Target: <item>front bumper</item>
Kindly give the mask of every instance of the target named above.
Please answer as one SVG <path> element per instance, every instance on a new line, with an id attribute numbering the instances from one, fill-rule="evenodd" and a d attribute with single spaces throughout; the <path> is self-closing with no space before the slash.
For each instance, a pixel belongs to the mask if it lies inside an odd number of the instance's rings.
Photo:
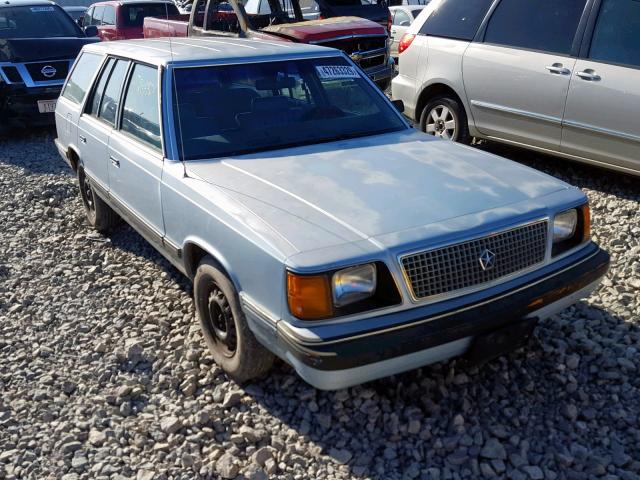
<path id="1" fill-rule="evenodd" d="M 5 119 L 8 126 L 43 125 L 50 125 L 55 123 L 55 117 L 54 113 L 40 113 L 38 109 L 38 100 L 54 100 L 58 98 L 60 94 L 62 86 L 28 87 L 22 84 L 5 84 L 0 87 L 0 118 Z"/>
<path id="2" fill-rule="evenodd" d="M 369 68 L 364 70 L 368 77 L 381 88 L 386 89 L 390 83 L 393 76 L 393 60 L 389 57 L 389 61 L 385 64 L 374 67 Z"/>
<path id="3" fill-rule="evenodd" d="M 520 319 L 534 317 L 545 318 L 558 312 L 584 297 L 596 288 L 609 266 L 609 254 L 592 244 L 570 257 L 512 282 L 500 286 L 503 290 L 492 288 L 480 293 L 483 297 L 468 295 L 475 298 L 472 302 L 466 297 L 388 314 L 390 320 L 396 320 L 395 325 L 387 328 L 327 338 L 317 331 L 303 339 L 295 328 L 284 322 L 278 322 L 278 346 L 284 357 L 307 382 L 320 389 L 332 389 L 343 388 L 447 359 L 464 353 L 469 347 L 473 338 L 505 326 Z M 305 330 L 314 332 L 314 327 Z"/>

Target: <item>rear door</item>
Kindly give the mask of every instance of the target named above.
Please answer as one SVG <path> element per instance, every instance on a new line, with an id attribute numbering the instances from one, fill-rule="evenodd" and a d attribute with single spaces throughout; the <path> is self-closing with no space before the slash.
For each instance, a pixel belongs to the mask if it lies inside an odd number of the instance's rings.
<path id="1" fill-rule="evenodd" d="M 129 66 L 129 61 L 112 58 L 109 58 L 106 62 L 87 102 L 78 124 L 78 135 L 80 155 L 87 173 L 103 190 L 107 191 L 109 187 L 109 167 L 108 150 L 109 138 L 115 125 L 117 108 L 119 104 L 122 85 Z"/>
<path id="2" fill-rule="evenodd" d="M 585 38 L 583 54 L 576 64 L 568 95 L 562 135 L 562 151 L 570 154 L 640 172 L 640 122 L 639 117 L 640 95 L 640 2 L 636 0 L 602 0 L 594 11 L 593 32 Z"/>
<path id="3" fill-rule="evenodd" d="M 111 135 L 109 146 L 109 158 L 110 196 L 130 212 L 141 233 L 151 242 L 158 242 L 162 237 L 164 229 L 160 196 L 160 184 L 164 159 L 161 137 L 159 106 L 159 90 L 160 76 L 157 68 L 139 63 L 134 63 L 123 95 L 122 106 L 118 122 L 119 126 Z"/>
<path id="4" fill-rule="evenodd" d="M 478 130 L 485 135 L 552 150 L 559 150 L 560 146 L 564 108 L 570 80 L 576 61 L 572 51 L 587 0 L 501 0 L 480 32 L 478 42 L 473 42 L 465 52 L 463 63 L 464 86 L 469 100 L 473 119 Z"/>

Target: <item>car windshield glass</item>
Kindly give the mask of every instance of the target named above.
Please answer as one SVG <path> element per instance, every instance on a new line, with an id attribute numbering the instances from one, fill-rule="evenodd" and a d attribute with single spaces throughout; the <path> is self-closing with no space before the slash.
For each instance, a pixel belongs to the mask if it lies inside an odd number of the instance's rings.
<path id="1" fill-rule="evenodd" d="M 326 3 L 331 6 L 336 7 L 359 6 L 374 6 L 381 5 L 386 6 L 387 2 L 383 0 L 326 0 Z"/>
<path id="2" fill-rule="evenodd" d="M 144 3 L 142 4 L 127 4 L 122 7 L 122 11 L 123 25 L 126 27 L 143 27 L 143 22 L 145 17 L 161 17 L 177 15 L 180 13 L 179 12 L 174 4 L 168 3 Z"/>
<path id="3" fill-rule="evenodd" d="M 78 37 L 83 36 L 82 32 L 70 17 L 59 7 L 52 5 L 40 5 L 38 6 L 26 6 L 6 7 L 0 8 L 0 38 L 40 38 L 63 37 Z"/>
<path id="4" fill-rule="evenodd" d="M 222 66 L 177 68 L 174 74 L 174 120 L 181 159 L 189 160 L 219 157 L 327 142 L 390 132 L 407 128 L 397 111 L 358 70 L 341 57 Z"/>

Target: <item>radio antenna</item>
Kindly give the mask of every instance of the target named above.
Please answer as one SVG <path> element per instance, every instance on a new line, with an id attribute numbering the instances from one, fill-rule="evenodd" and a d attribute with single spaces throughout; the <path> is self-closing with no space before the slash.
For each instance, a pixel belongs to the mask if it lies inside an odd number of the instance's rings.
<path id="1" fill-rule="evenodd" d="M 180 134 L 180 153 L 179 151 L 180 158 L 183 168 L 183 178 L 188 178 L 185 161 L 184 140 L 181 122 L 180 113 L 178 106 L 178 94 L 175 75 L 175 69 L 171 68 L 172 75 L 171 82 L 173 90 L 176 107 L 173 114 L 177 115 L 178 130 Z M 172 64 L 174 61 L 174 56 L 172 48 L 172 37 L 168 36 L 170 54 Z M 168 3 L 165 3 L 165 15 L 168 27 L 169 18 L 168 9 Z M 175 0 L 174 1 L 175 6 Z"/>

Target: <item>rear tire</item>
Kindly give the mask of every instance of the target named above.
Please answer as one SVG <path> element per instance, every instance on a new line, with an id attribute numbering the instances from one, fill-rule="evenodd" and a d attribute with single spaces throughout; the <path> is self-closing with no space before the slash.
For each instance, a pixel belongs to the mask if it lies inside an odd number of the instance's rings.
<path id="1" fill-rule="evenodd" d="M 77 175 L 81 198 L 89 224 L 100 233 L 105 233 L 111 229 L 119 223 L 120 219 L 116 213 L 98 196 L 94 190 L 91 180 L 86 176 L 83 168 L 80 165 L 77 170 Z"/>
<path id="2" fill-rule="evenodd" d="M 450 95 L 445 94 L 435 97 L 429 101 L 421 113 L 420 122 L 420 129 L 424 132 L 443 139 L 454 141 L 465 144 L 470 144 L 472 140 L 469 130 L 467 117 L 464 108 L 457 99 Z"/>
<path id="3" fill-rule="evenodd" d="M 210 256 L 205 256 L 198 266 L 194 280 L 194 299 L 204 338 L 216 363 L 226 371 L 228 375 L 241 384 L 264 374 L 272 367 L 274 355 L 259 343 L 249 328 L 234 286 L 224 273 L 220 271 L 216 263 Z"/>

